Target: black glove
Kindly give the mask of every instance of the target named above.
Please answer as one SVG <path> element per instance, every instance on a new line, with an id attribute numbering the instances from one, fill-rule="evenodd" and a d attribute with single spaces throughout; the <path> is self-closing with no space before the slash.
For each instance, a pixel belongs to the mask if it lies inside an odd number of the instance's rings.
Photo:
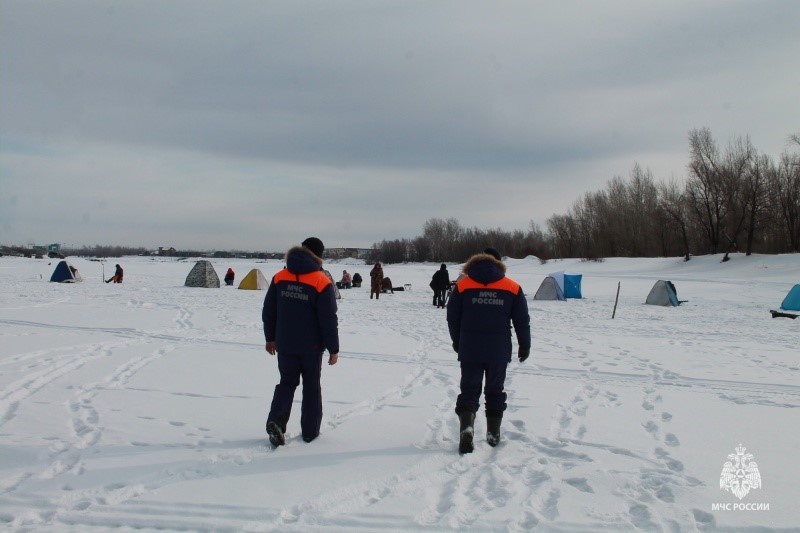
<path id="1" fill-rule="evenodd" d="M 530 349 L 528 348 L 520 348 L 518 353 L 518 357 L 520 362 L 524 362 L 529 357 L 530 353 Z"/>
<path id="2" fill-rule="evenodd" d="M 454 342 L 452 345 L 453 348 L 456 353 L 458 353 L 459 349 L 459 347 L 458 343 Z"/>

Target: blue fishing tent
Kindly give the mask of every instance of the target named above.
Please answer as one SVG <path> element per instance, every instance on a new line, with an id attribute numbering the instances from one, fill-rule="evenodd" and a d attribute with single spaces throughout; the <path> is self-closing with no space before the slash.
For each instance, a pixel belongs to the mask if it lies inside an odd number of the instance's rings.
<path id="1" fill-rule="evenodd" d="M 58 264 L 52 274 L 50 281 L 53 282 L 78 282 L 83 281 L 77 269 L 70 265 L 66 260 L 62 260 Z"/>
<path id="2" fill-rule="evenodd" d="M 796 311 L 800 311 L 800 284 L 796 284 L 789 292 L 783 301 L 781 305 L 781 309 L 786 310 Z"/>
<path id="3" fill-rule="evenodd" d="M 565 299 L 574 298 L 580 299 L 582 296 L 581 288 L 582 274 L 572 272 L 560 271 L 558 272 L 552 273 L 548 276 L 555 280 Z"/>

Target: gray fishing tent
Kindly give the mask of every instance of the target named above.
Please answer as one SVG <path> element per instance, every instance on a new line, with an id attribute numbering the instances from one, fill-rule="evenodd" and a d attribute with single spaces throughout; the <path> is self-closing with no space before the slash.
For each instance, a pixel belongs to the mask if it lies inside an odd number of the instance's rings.
<path id="1" fill-rule="evenodd" d="M 552 276 L 547 276 L 542 282 L 534 296 L 534 300 L 566 300 L 563 292 L 556 279 Z"/>
<path id="2" fill-rule="evenodd" d="M 194 266 L 188 275 L 185 282 L 185 286 L 191 287 L 220 288 L 220 280 L 211 263 L 206 260 L 199 260 Z"/>
<path id="3" fill-rule="evenodd" d="M 645 303 L 650 305 L 671 306 L 678 306 L 680 302 L 677 297 L 676 289 L 675 288 L 671 281 L 663 280 L 658 280 L 654 285 L 648 295 Z"/>

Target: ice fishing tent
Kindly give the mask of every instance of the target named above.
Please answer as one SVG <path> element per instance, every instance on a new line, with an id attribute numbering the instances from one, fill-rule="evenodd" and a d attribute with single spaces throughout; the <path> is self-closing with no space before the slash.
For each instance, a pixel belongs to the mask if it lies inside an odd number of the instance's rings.
<path id="1" fill-rule="evenodd" d="M 675 288 L 671 281 L 662 280 L 658 280 L 654 285 L 647 297 L 645 304 L 665 306 L 678 306 L 680 302 L 677 297 L 676 289 Z"/>
<path id="2" fill-rule="evenodd" d="M 72 266 L 65 260 L 59 262 L 52 274 L 50 281 L 53 282 L 78 282 L 83 281 L 77 269 Z"/>
<path id="3" fill-rule="evenodd" d="M 800 284 L 796 284 L 789 292 L 783 301 L 781 305 L 781 309 L 786 310 L 796 311 L 800 311 Z"/>
<path id="4" fill-rule="evenodd" d="M 254 268 L 243 278 L 238 287 L 239 289 L 250 290 L 267 290 L 269 283 L 268 281 L 260 270 Z"/>
<path id="5" fill-rule="evenodd" d="M 542 282 L 534 296 L 534 300 L 560 300 L 562 301 L 566 299 L 564 296 L 563 291 L 559 286 L 555 278 L 551 276 L 547 276 Z"/>
<path id="6" fill-rule="evenodd" d="M 582 279 L 582 274 L 564 271 L 560 271 L 549 274 L 555 280 L 562 292 L 565 299 L 573 298 L 582 299 L 581 285 Z"/>
<path id="7" fill-rule="evenodd" d="M 191 287 L 220 288 L 220 281 L 218 276 L 211 263 L 206 260 L 201 260 L 197 262 L 188 275 L 185 282 L 185 286 Z"/>

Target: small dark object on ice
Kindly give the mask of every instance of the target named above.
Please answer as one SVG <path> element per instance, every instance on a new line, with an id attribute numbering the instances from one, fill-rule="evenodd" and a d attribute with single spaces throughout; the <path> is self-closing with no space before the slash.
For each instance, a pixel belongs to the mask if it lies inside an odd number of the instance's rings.
<path id="1" fill-rule="evenodd" d="M 786 318 L 795 319 L 800 315 L 788 313 L 785 313 L 773 310 L 769 310 L 773 318 L 781 317 Z"/>

